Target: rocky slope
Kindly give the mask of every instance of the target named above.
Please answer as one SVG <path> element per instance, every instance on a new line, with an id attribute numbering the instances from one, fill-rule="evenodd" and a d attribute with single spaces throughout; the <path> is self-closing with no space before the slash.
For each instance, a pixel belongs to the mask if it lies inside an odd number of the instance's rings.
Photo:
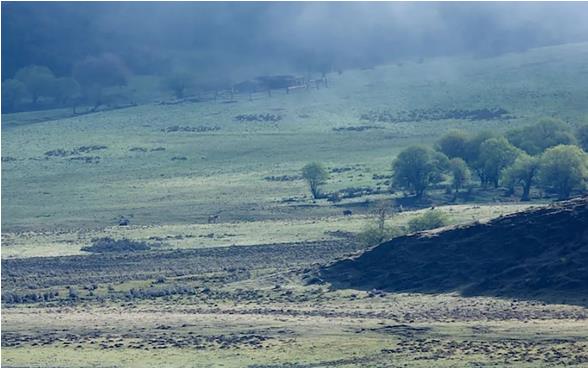
<path id="1" fill-rule="evenodd" d="M 466 295 L 489 295 L 551 299 L 563 302 L 572 300 L 585 303 L 588 299 L 588 196 L 498 218 L 489 222 L 409 235 L 397 238 L 374 247 L 353 258 L 341 260 L 321 269 L 321 278 L 332 283 L 334 287 L 393 291 L 435 293 L 456 291 Z"/>

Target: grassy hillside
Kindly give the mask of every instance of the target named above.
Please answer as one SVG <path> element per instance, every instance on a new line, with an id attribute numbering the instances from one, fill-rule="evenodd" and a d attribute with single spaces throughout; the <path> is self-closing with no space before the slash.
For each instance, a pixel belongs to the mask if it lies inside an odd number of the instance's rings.
<path id="1" fill-rule="evenodd" d="M 4 229 L 33 229 L 58 226 L 89 227 L 112 224 L 119 215 L 132 216 L 135 224 L 203 222 L 211 213 L 221 213 L 221 219 L 282 219 L 308 215 L 308 208 L 295 205 L 308 203 L 306 187 L 301 180 L 279 182 L 263 180 L 265 176 L 296 175 L 303 164 L 311 160 L 323 161 L 332 168 L 351 168 L 347 171 L 333 174 L 326 190 L 355 186 L 385 187 L 381 180 L 372 180 L 372 174 L 387 174 L 395 153 L 408 144 L 431 141 L 450 128 L 500 130 L 527 123 L 541 115 L 555 115 L 573 123 L 587 113 L 588 86 L 588 44 L 579 44 L 534 50 L 488 59 L 430 59 L 420 64 L 411 62 L 329 75 L 329 88 L 288 94 L 275 90 L 271 98 L 264 94 L 255 95 L 252 102 L 245 96 L 237 96 L 235 104 L 224 101 L 167 105 L 149 104 L 131 108 L 28 124 L 48 112 L 26 113 L 3 116 L 2 156 Z M 494 120 L 428 120 L 391 123 L 360 120 L 361 115 L 375 111 L 399 112 L 431 108 L 469 110 L 500 107 L 508 111 L 507 116 Z M 235 121 L 237 114 L 278 114 L 283 118 L 276 122 Z M 215 127 L 219 130 L 200 132 L 163 132 L 172 126 L 191 127 Z M 86 152 L 70 152 L 82 146 L 103 146 L 107 148 Z M 322 215 L 337 213 L 321 205 L 310 212 Z M 371 126 L 363 131 L 333 131 L 333 128 Z M 46 151 L 67 150 L 65 157 L 46 156 Z M 288 198 L 297 199 L 293 204 L 281 203 Z"/>
<path id="2" fill-rule="evenodd" d="M 588 43 L 532 50 L 488 59 L 457 58 L 428 60 L 329 74 L 329 88 L 255 95 L 252 101 L 238 94 L 235 102 L 223 100 L 168 105 L 156 103 L 71 117 L 65 109 L 2 116 L 2 366 L 11 367 L 162 367 L 405 367 L 506 366 L 529 367 L 562 365 L 581 367 L 588 365 L 588 310 L 562 294 L 547 303 L 518 297 L 462 296 L 447 289 L 420 294 L 371 290 L 342 289 L 317 277 L 320 267 L 364 249 L 352 236 L 373 220 L 374 209 L 393 200 L 387 184 L 391 161 L 400 150 L 413 143 L 431 143 L 450 128 L 500 131 L 525 124 L 545 115 L 558 116 L 573 125 L 588 114 Z M 456 224 L 498 217 L 542 203 L 519 203 L 495 191 L 475 191 L 472 203 L 447 203 L 440 188 L 433 203 Z M 323 199 L 313 202 L 298 172 L 309 161 L 323 161 L 332 175 L 323 190 L 331 192 L 362 187 L 363 193 L 334 204 Z M 147 242 L 149 249 L 133 252 L 85 252 L 81 249 L 101 237 Z M 477 252 L 481 262 L 453 267 L 456 277 L 488 271 L 496 254 Z M 386 225 L 401 226 L 426 210 L 408 207 L 386 219 Z M 419 267 L 411 257 L 398 267 Z M 120 215 L 130 219 L 129 226 L 118 226 Z M 546 235 L 567 235 L 545 226 Z M 556 259 L 545 272 L 559 271 Z M 210 215 L 219 215 L 218 223 L 207 223 Z M 580 276 L 562 273 L 562 279 Z"/>

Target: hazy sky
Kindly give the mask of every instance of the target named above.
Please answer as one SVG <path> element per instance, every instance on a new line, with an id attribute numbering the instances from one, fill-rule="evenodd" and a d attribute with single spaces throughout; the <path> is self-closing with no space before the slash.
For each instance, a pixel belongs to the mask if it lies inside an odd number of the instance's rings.
<path id="1" fill-rule="evenodd" d="M 31 64 L 47 65 L 59 75 L 69 75 L 73 63 L 87 56 L 110 52 L 118 54 L 135 73 L 163 73 L 175 68 L 194 68 L 203 73 L 226 73 L 243 70 L 259 73 L 302 70 L 324 64 L 339 68 L 368 65 L 408 58 L 427 57 L 432 55 L 465 54 L 485 56 L 537 46 L 588 40 L 588 3 L 444 3 L 360 2 L 356 3 L 288 2 L 259 3 L 113 2 L 43 2 L 13 3 L 2 2 L 2 79 L 10 78 L 18 68 Z"/>

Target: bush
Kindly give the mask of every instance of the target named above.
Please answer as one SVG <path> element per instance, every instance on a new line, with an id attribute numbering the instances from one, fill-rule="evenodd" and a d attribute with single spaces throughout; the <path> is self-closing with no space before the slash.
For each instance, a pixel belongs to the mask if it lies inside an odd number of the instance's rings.
<path id="1" fill-rule="evenodd" d="M 380 208 L 376 213 L 376 215 L 371 222 L 367 224 L 365 228 L 358 234 L 357 238 L 360 243 L 366 246 L 370 246 L 379 244 L 385 241 L 405 234 L 403 228 L 387 226 L 385 223 L 386 217 L 386 208 Z"/>
<path id="2" fill-rule="evenodd" d="M 449 220 L 446 214 L 440 211 L 436 210 L 431 210 L 412 219 L 408 223 L 408 228 L 410 232 L 418 232 L 437 228 L 445 226 L 449 224 Z"/>
<path id="3" fill-rule="evenodd" d="M 370 246 L 379 244 L 384 241 L 389 240 L 396 237 L 404 235 L 403 229 L 398 227 L 387 226 L 381 227 L 376 224 L 368 224 L 357 236 L 357 238 L 360 243 L 366 246 Z"/>

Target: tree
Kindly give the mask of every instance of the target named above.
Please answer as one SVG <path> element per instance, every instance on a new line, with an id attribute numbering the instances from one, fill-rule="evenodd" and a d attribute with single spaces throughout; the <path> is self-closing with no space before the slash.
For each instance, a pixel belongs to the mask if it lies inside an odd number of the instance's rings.
<path id="1" fill-rule="evenodd" d="M 457 157 L 450 160 L 449 165 L 449 169 L 451 173 L 452 179 L 452 185 L 455 190 L 455 199 L 460 188 L 461 188 L 470 180 L 471 174 L 469 169 L 467 165 L 463 159 Z"/>
<path id="2" fill-rule="evenodd" d="M 578 144 L 585 152 L 588 152 L 588 122 L 579 126 L 576 131 L 576 136 Z"/>
<path id="3" fill-rule="evenodd" d="M 568 145 L 558 145 L 558 146 L 547 149 L 541 157 L 539 175 L 540 181 L 544 186 L 553 188 L 557 191 L 559 199 L 565 199 L 569 197 L 573 189 L 585 186 L 585 183 L 588 178 L 588 158 L 586 153 L 576 146 Z"/>
<path id="4" fill-rule="evenodd" d="M 523 153 L 517 157 L 512 166 L 505 169 L 503 173 L 503 182 L 505 182 L 507 186 L 513 188 L 517 185 L 521 185 L 523 190 L 521 201 L 530 201 L 530 191 L 533 184 L 539 171 L 540 163 L 539 158 L 531 156 L 525 153 Z"/>
<path id="5" fill-rule="evenodd" d="M 82 93 L 85 99 L 90 103 L 94 105 L 94 111 L 103 103 L 105 97 L 104 92 L 105 88 L 110 87 L 123 86 L 127 84 L 129 72 L 122 60 L 113 54 L 104 54 L 97 57 L 89 57 L 75 64 L 73 70 L 73 77 L 78 82 L 82 89 Z"/>
<path id="6" fill-rule="evenodd" d="M 16 79 L 8 79 L 2 83 L 2 97 L 3 113 L 10 111 L 14 111 L 22 100 L 26 96 L 27 92 L 26 86 L 20 81 Z"/>
<path id="7" fill-rule="evenodd" d="M 15 75 L 15 79 L 21 81 L 25 86 L 32 99 L 33 104 L 37 103 L 39 97 L 44 97 L 51 96 L 54 81 L 55 77 L 50 69 L 44 66 L 31 65 L 18 70 Z"/>
<path id="8" fill-rule="evenodd" d="M 442 181 L 442 173 L 447 169 L 448 163 L 447 157 L 441 153 L 436 152 L 426 147 L 416 146 L 412 146 L 403 150 L 394 161 L 392 166 L 393 172 L 393 181 L 394 185 L 404 190 L 415 194 L 416 198 L 421 198 L 429 185 Z"/>
<path id="9" fill-rule="evenodd" d="M 194 86 L 195 82 L 194 76 L 189 73 L 185 72 L 175 72 L 163 78 L 162 85 L 165 89 L 170 90 L 174 93 L 175 97 L 179 99 L 184 97 L 186 90 Z"/>
<path id="10" fill-rule="evenodd" d="M 315 163 L 310 163 L 304 166 L 302 170 L 302 176 L 307 182 L 310 188 L 312 196 L 315 199 L 319 198 L 320 194 L 320 186 L 325 183 L 328 178 L 328 174 L 324 167 L 319 163 L 313 162 Z"/>
<path id="11" fill-rule="evenodd" d="M 482 131 L 467 139 L 465 147 L 465 154 L 463 158 L 471 169 L 475 171 L 476 174 L 479 178 L 482 186 L 487 186 L 488 180 L 485 176 L 485 172 L 479 164 L 480 148 L 482 144 L 487 140 L 496 136 L 493 132 L 487 131 Z"/>
<path id="12" fill-rule="evenodd" d="M 498 187 L 502 171 L 507 167 L 513 164 L 520 152 L 517 148 L 512 145 L 503 137 L 496 138 L 491 138 L 485 141 L 480 145 L 480 149 L 478 161 L 478 166 L 483 173 L 483 177 L 496 188 Z"/>
<path id="13" fill-rule="evenodd" d="M 79 95 L 80 91 L 81 91 L 80 86 L 76 80 L 70 77 L 63 77 L 61 78 L 55 78 L 53 85 L 53 96 L 58 104 L 62 105 L 66 104 Z"/>
<path id="14" fill-rule="evenodd" d="M 451 159 L 454 158 L 459 158 L 466 159 L 468 137 L 463 131 L 455 130 L 446 134 L 441 138 L 437 141 L 436 146 L 437 150 L 441 152 Z"/>
<path id="15" fill-rule="evenodd" d="M 465 148 L 465 155 L 464 159 L 470 166 L 474 166 L 474 164 L 478 161 L 480 153 L 480 148 L 482 144 L 487 140 L 496 137 L 496 134 L 490 131 L 482 131 L 471 137 L 467 140 Z"/>
<path id="16" fill-rule="evenodd" d="M 538 123 L 519 129 L 508 132 L 507 135 L 508 140 L 515 146 L 523 150 L 532 156 L 544 152 L 547 148 L 562 144 L 567 145 L 575 144 L 576 141 L 571 129 L 567 124 L 560 120 L 553 118 L 542 118 Z"/>

